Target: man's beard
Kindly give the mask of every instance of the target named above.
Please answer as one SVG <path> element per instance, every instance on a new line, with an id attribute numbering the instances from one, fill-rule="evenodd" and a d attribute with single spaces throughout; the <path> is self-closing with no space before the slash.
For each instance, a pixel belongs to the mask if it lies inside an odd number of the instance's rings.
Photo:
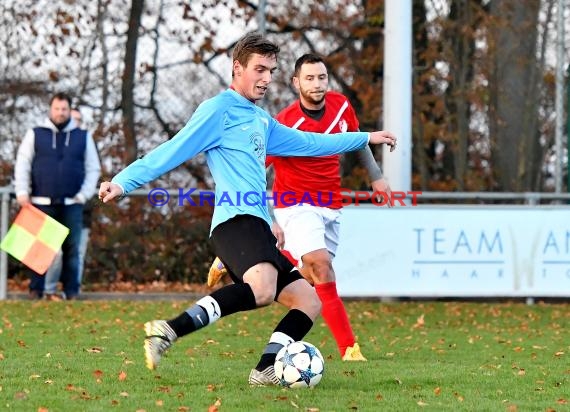
<path id="1" fill-rule="evenodd" d="M 324 101 L 325 97 L 325 93 L 323 91 L 322 97 L 319 99 L 318 100 L 313 97 L 312 94 L 303 90 L 301 90 L 301 94 L 305 100 L 311 104 L 315 105 L 319 105 L 320 104 Z"/>

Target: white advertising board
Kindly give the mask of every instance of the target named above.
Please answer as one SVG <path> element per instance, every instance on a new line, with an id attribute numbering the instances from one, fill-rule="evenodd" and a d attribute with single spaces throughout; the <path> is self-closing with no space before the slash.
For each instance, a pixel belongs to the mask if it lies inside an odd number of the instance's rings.
<path id="1" fill-rule="evenodd" d="M 570 207 L 490 206 L 434 206 L 398 207 L 350 206 L 343 209 L 340 244 L 334 263 L 339 293 L 345 297 L 570 297 Z"/>

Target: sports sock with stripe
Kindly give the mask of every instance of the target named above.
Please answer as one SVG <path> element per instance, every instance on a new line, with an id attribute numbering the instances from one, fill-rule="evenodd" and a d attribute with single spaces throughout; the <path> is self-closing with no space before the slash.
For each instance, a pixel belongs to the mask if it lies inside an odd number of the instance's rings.
<path id="1" fill-rule="evenodd" d="M 234 284 L 228 285 L 215 291 L 208 296 L 203 297 L 192 306 L 175 318 L 167 321 L 179 338 L 193 332 L 214 322 L 220 318 L 241 311 L 250 310 L 256 308 L 255 296 L 249 284 L 244 283 L 242 284 Z"/>

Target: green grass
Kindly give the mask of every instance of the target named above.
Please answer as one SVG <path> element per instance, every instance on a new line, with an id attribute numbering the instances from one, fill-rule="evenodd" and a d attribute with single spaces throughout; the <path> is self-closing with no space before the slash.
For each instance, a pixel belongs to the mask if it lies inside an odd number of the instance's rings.
<path id="1" fill-rule="evenodd" d="M 219 411 L 404 411 L 415 410 L 438 411 L 570 411 L 570 306 L 565 304 L 528 306 L 516 303 L 405 303 L 349 302 L 347 307 L 364 353 L 370 361 L 364 363 L 344 363 L 339 360 L 332 337 L 320 318 L 306 339 L 320 348 L 325 358 L 325 376 L 315 389 L 250 388 L 247 383 L 248 373 L 255 364 L 273 328 L 284 312 L 278 305 L 258 311 L 235 314 L 177 342 L 156 371 L 146 370 L 142 356 L 143 322 L 150 319 L 171 318 L 189 306 L 181 302 L 131 302 L 119 301 L 37 302 L 9 301 L 0 303 L 0 411 L 205 411 L 217 403 Z"/>

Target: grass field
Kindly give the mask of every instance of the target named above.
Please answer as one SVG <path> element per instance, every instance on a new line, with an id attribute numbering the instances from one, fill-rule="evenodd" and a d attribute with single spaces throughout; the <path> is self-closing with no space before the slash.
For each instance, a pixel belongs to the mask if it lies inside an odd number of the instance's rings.
<path id="1" fill-rule="evenodd" d="M 188 307 L 184 302 L 98 301 L 50 302 L 0 301 L 0 410 L 17 411 L 327 411 L 570 411 L 570 304 L 539 304 L 532 306 L 516 303 L 406 303 L 348 302 L 347 307 L 364 353 L 370 360 L 365 363 L 344 363 L 339 360 L 332 337 L 320 318 L 306 339 L 320 348 L 326 361 L 324 378 L 316 388 L 295 390 L 272 387 L 248 387 L 248 372 L 256 363 L 273 327 L 284 312 L 279 306 L 233 315 L 176 343 L 156 371 L 146 370 L 142 357 L 143 325 L 146 320 L 172 317 Z"/>

